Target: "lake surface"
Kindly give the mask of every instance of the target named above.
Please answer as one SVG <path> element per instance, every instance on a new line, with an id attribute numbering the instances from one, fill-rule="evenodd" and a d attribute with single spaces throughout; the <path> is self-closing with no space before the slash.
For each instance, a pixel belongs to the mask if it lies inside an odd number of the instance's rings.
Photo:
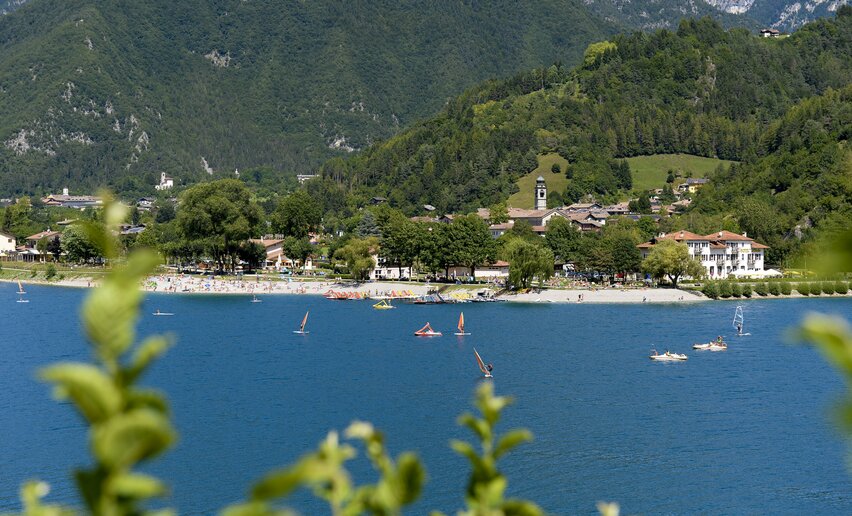
<path id="1" fill-rule="evenodd" d="M 252 480 L 314 448 L 330 429 L 342 429 L 355 419 L 368 420 L 385 432 L 392 454 L 415 449 L 424 461 L 430 477 L 423 497 L 408 513 L 422 515 L 435 508 L 451 513 L 462 507 L 468 464 L 448 448 L 450 438 L 470 438 L 454 419 L 469 407 L 479 376 L 472 352 L 473 345 L 494 367 L 496 392 L 515 396 L 516 404 L 507 410 L 500 429 L 527 426 L 536 438 L 500 463 L 509 480 L 509 495 L 532 499 L 553 514 L 591 513 L 599 500 L 619 501 L 625 514 L 683 513 L 852 514 L 852 479 L 844 467 L 847 448 L 830 419 L 844 388 L 839 377 L 812 348 L 785 345 L 783 332 L 813 310 L 852 316 L 852 299 L 744 300 L 747 337 L 730 337 L 728 352 L 692 352 L 690 344 L 732 333 L 733 301 L 683 305 L 481 304 L 429 306 L 400 305 L 397 310 L 375 311 L 369 302 L 335 302 L 312 296 L 265 296 L 262 303 L 250 303 L 248 296 L 201 296 L 149 295 L 139 333 L 173 332 L 179 342 L 142 382 L 168 391 L 181 441 L 174 450 L 146 468 L 169 481 L 174 489 L 168 503 L 184 514 L 208 514 L 245 496 Z M 0 285 L 2 356 L 0 368 L 0 511 L 19 508 L 17 489 L 25 479 L 40 478 L 53 485 L 49 500 L 78 503 L 69 478 L 72 467 L 88 464 L 85 429 L 70 406 L 52 401 L 48 387 L 34 380 L 36 368 L 55 361 L 87 358 L 90 353 L 79 332 L 78 313 L 84 290 L 29 286 L 29 304 L 15 304 L 15 285 Z M 687 363 L 655 363 L 646 358 L 651 347 L 689 353 Z M 305 515 L 329 512 L 307 493 L 300 493 L 288 501 Z M 427 321 L 447 336 L 420 340 L 411 334 Z M 374 479 L 362 456 L 350 466 L 358 481 Z M 461 338 L 450 335 L 462 309 L 472 336 Z M 306 337 L 291 334 L 308 308 L 311 313 Z M 155 309 L 175 313 L 174 317 L 150 317 Z"/>

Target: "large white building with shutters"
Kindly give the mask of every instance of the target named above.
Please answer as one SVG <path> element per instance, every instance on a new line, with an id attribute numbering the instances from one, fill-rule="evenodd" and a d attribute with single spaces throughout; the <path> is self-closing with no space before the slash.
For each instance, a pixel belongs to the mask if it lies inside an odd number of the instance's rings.
<path id="1" fill-rule="evenodd" d="M 704 266 L 708 279 L 723 279 L 729 276 L 759 276 L 764 273 L 765 255 L 768 246 L 757 242 L 750 238 L 745 233 L 741 235 L 728 231 L 721 231 L 702 236 L 688 231 L 677 231 L 667 234 L 663 234 L 652 240 L 639 245 L 643 258 L 647 257 L 654 245 L 661 240 L 669 239 L 685 243 L 691 256 L 699 261 Z"/>

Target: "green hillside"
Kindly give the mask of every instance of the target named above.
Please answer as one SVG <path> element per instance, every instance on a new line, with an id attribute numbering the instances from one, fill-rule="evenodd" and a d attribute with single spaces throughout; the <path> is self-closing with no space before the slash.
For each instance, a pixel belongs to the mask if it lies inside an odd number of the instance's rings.
<path id="1" fill-rule="evenodd" d="M 564 191 L 568 183 L 568 181 L 564 173 L 553 173 L 552 168 L 553 164 L 558 164 L 564 172 L 569 164 L 567 160 L 555 153 L 551 153 L 544 155 L 538 156 L 538 166 L 533 170 L 519 179 L 516 183 L 518 191 L 510 196 L 507 202 L 507 206 L 516 208 L 531 209 L 534 207 L 534 190 L 537 178 L 543 176 L 549 192 L 560 192 Z"/>
<path id="2" fill-rule="evenodd" d="M 392 205 L 414 214 L 422 204 L 432 204 L 443 212 L 469 211 L 505 200 L 517 191 L 516 182 L 537 166 L 537 155 L 555 153 L 568 160 L 571 177 L 560 195 L 566 204 L 590 194 L 605 202 L 617 200 L 634 188 L 631 176 L 624 177 L 618 160 L 640 156 L 678 153 L 734 161 L 754 161 L 758 152 L 762 133 L 800 101 L 852 83 L 852 8 L 842 8 L 835 19 L 812 22 L 787 38 L 776 40 L 757 37 L 741 29 L 726 30 L 710 19 L 683 21 L 675 33 L 667 30 L 618 36 L 588 48 L 583 64 L 577 68 L 553 67 L 531 71 L 508 80 L 487 81 L 450 102 L 440 114 L 348 160 L 334 160 L 323 165 L 322 175 L 365 200 L 375 194 L 387 197 Z"/>
<path id="3" fill-rule="evenodd" d="M 682 154 L 660 154 L 648 156 L 638 156 L 626 159 L 630 166 L 633 182 L 633 188 L 637 190 L 646 190 L 658 188 L 662 188 L 665 183 L 669 170 L 673 170 L 683 177 L 690 177 L 703 178 L 715 171 L 720 164 L 727 169 L 733 161 Z"/>
<path id="4" fill-rule="evenodd" d="M 206 178 L 208 169 L 217 177 L 259 166 L 290 175 L 308 171 L 332 155 L 343 155 L 395 134 L 400 128 L 439 110 L 446 100 L 485 78 L 503 77 L 544 64 L 578 62 L 587 44 L 613 33 L 616 27 L 591 15 L 579 0 L 456 2 L 450 7 L 436 0 L 356 0 L 342 5 L 337 1 L 283 2 L 271 0 L 204 0 L 115 2 L 108 0 L 32 0 L 11 14 L 0 17 L 0 194 L 36 193 L 68 186 L 79 192 L 107 186 L 125 193 L 149 191 L 162 170 L 184 183 Z"/>

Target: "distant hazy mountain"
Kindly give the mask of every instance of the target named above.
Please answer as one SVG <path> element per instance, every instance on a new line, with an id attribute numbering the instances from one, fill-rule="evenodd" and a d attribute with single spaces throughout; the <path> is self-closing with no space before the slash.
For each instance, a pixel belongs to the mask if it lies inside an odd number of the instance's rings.
<path id="1" fill-rule="evenodd" d="M 104 184 L 123 191 L 149 190 L 162 170 L 173 174 L 181 182 L 263 165 L 290 174 L 307 171 L 334 153 L 344 154 L 396 133 L 400 127 L 438 111 L 448 99 L 486 78 L 503 77 L 551 62 L 576 63 L 589 43 L 608 38 L 618 28 L 591 14 L 578 0 L 493 1 L 385 0 L 313 0 L 307 1 L 253 0 L 141 0 L 123 3 L 112 0 L 31 0 L 0 20 L 0 193 L 35 192 L 69 186 L 82 191 Z"/>
<path id="2" fill-rule="evenodd" d="M 850 0 L 806 0 L 802 1 L 786 0 L 707 0 L 708 3 L 725 12 L 733 14 L 743 14 L 757 20 L 765 26 L 785 30 L 794 29 L 814 19 L 832 15 L 840 6 L 848 4 Z"/>
<path id="3" fill-rule="evenodd" d="M 27 0 L 0 0 L 0 15 L 5 14 L 9 12 L 24 4 Z"/>

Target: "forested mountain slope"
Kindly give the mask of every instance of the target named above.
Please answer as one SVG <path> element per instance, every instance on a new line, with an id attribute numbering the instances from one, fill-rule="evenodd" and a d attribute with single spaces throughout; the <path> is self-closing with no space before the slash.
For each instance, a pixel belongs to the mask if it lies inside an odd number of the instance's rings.
<path id="1" fill-rule="evenodd" d="M 377 0 L 286 2 L 271 0 L 204 0 L 115 2 L 108 0 L 31 0 L 11 14 L 0 17 L 0 194 L 37 193 L 66 186 L 81 192 L 105 185 L 126 193 L 151 188 L 162 170 L 185 182 L 262 164 L 289 174 L 304 172 L 336 152 L 342 154 L 394 134 L 400 127 L 439 110 L 450 97 L 487 78 L 504 76 L 552 62 L 576 63 L 588 43 L 611 35 L 616 27 L 590 14 L 578 0 L 495 1 Z"/>
<path id="2" fill-rule="evenodd" d="M 568 203 L 589 192 L 601 198 L 614 198 L 630 186 L 612 159 L 639 155 L 680 152 L 739 161 L 756 160 L 760 135 L 797 102 L 832 88 L 841 88 L 852 83 L 852 8 L 843 8 L 836 19 L 817 20 L 785 39 L 764 39 L 742 30 L 727 31 L 709 19 L 682 22 L 677 32 L 664 31 L 619 36 L 590 48 L 583 65 L 573 70 L 554 67 L 523 74 L 511 80 L 488 82 L 471 90 L 449 104 L 442 114 L 348 160 L 334 160 L 323 166 L 323 175 L 353 191 L 388 197 L 392 204 L 414 213 L 425 202 L 447 212 L 473 209 L 506 199 L 513 191 L 515 179 L 535 167 L 537 154 L 556 151 L 569 161 L 570 182 L 562 197 Z"/>

